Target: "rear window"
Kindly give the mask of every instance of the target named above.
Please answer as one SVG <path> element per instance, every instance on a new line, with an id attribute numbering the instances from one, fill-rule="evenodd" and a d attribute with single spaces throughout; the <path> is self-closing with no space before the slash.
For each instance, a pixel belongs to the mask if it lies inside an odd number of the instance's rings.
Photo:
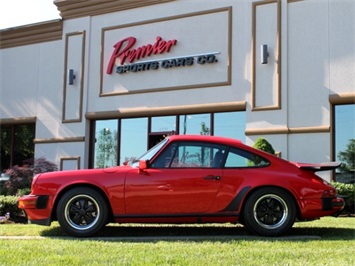
<path id="1" fill-rule="evenodd" d="M 264 167 L 270 165 L 269 161 L 262 157 L 244 150 L 233 148 L 231 148 L 228 153 L 226 160 L 225 165 L 226 168 L 247 167 Z"/>

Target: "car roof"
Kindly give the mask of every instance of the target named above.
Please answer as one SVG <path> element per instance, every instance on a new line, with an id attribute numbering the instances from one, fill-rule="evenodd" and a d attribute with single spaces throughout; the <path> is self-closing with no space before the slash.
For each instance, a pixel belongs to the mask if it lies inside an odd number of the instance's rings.
<path id="1" fill-rule="evenodd" d="M 192 135 L 188 134 L 190 135 L 171 135 L 167 137 L 171 140 L 176 140 L 195 141 L 204 141 L 217 143 L 224 144 L 235 145 L 239 145 L 243 143 L 240 140 L 229 138 L 219 136 L 215 136 L 197 135 Z"/>

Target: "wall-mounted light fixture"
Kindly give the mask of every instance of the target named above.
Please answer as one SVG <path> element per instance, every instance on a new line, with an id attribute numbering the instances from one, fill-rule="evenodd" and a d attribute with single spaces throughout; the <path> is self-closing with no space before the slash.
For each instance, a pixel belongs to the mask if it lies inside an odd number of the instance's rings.
<path id="1" fill-rule="evenodd" d="M 268 57 L 269 55 L 268 50 L 268 46 L 266 44 L 262 44 L 264 45 L 261 45 L 261 64 L 267 64 L 268 62 Z"/>
<path id="2" fill-rule="evenodd" d="M 74 70 L 72 69 L 68 69 L 68 85 L 72 85 L 74 84 L 74 80 L 76 77 L 74 73 Z"/>

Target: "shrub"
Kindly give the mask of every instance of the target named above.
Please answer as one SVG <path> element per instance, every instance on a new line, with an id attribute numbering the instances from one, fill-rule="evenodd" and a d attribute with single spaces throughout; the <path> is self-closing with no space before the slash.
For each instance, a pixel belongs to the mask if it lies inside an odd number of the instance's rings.
<path id="1" fill-rule="evenodd" d="M 16 196 L 18 197 L 22 197 L 21 196 L 30 194 L 31 190 L 31 188 L 22 188 L 24 189 L 19 189 L 17 192 Z"/>
<path id="2" fill-rule="evenodd" d="M 57 171 L 58 169 L 57 165 L 47 160 L 43 157 L 42 157 L 35 159 L 31 159 L 26 162 L 33 166 L 33 176 L 41 173 Z"/>
<path id="3" fill-rule="evenodd" d="M 6 196 L 0 195 L 0 216 L 5 216 L 6 213 L 10 213 L 10 217 L 15 221 L 22 220 L 28 220 L 24 217 L 24 213 L 23 210 L 19 209 L 17 206 L 17 199 L 19 199 L 15 196 Z"/>
<path id="4" fill-rule="evenodd" d="M 274 155 L 275 153 L 275 151 L 270 143 L 264 138 L 258 138 L 254 144 L 253 147 L 269 153 Z"/>
<path id="5" fill-rule="evenodd" d="M 7 170 L 6 173 L 10 176 L 9 181 L 5 182 L 6 194 L 9 195 L 17 195 L 19 190 L 30 189 L 33 177 L 37 174 L 46 172 L 57 171 L 58 169 L 56 165 L 42 157 L 37 159 L 32 159 L 24 161 L 23 166 L 15 166 Z"/>
<path id="6" fill-rule="evenodd" d="M 0 195 L 8 195 L 8 190 L 6 186 L 5 185 L 6 181 L 0 181 Z"/>
<path id="7" fill-rule="evenodd" d="M 33 177 L 33 173 L 32 169 L 28 166 L 19 167 L 17 165 L 7 170 L 6 173 L 10 176 L 9 181 L 5 182 L 5 186 L 7 190 L 7 195 L 16 195 L 17 191 L 21 189 L 27 188 L 31 186 L 32 179 Z"/>
<path id="8" fill-rule="evenodd" d="M 348 184 L 336 182 L 332 182 L 332 184 L 336 189 L 339 196 L 344 197 L 345 201 L 346 204 L 343 212 L 351 213 L 355 213 L 355 184 Z"/>

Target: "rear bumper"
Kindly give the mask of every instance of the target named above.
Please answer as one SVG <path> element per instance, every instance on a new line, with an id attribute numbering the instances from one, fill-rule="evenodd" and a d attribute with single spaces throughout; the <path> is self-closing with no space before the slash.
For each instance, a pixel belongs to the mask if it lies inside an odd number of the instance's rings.
<path id="1" fill-rule="evenodd" d="M 331 210 L 340 211 L 344 208 L 345 204 L 345 202 L 343 198 L 338 197 L 336 198 L 322 198 L 322 210 L 326 210 L 324 211 Z"/>
<path id="2" fill-rule="evenodd" d="M 329 198 L 307 199 L 303 199 L 298 201 L 298 202 L 300 209 L 300 217 L 299 215 L 300 220 L 309 219 L 315 219 L 326 216 L 336 216 L 341 212 L 344 207 L 345 204 L 343 199 L 339 197 L 334 197 L 336 198 Z"/>
<path id="3" fill-rule="evenodd" d="M 324 203 L 323 207 L 326 208 L 328 207 L 329 208 L 332 210 L 337 210 L 331 214 L 333 215 L 331 216 L 337 217 L 339 216 L 344 208 L 346 203 L 345 202 L 344 198 L 340 197 L 336 198 L 332 198 L 330 202 L 326 201 L 323 201 Z"/>
<path id="4" fill-rule="evenodd" d="M 51 222 L 51 210 L 47 208 L 47 207 L 49 200 L 49 196 L 47 195 L 26 195 L 18 199 L 18 207 L 24 210 L 25 211 L 29 221 L 33 224 L 46 225 L 50 226 Z"/>

